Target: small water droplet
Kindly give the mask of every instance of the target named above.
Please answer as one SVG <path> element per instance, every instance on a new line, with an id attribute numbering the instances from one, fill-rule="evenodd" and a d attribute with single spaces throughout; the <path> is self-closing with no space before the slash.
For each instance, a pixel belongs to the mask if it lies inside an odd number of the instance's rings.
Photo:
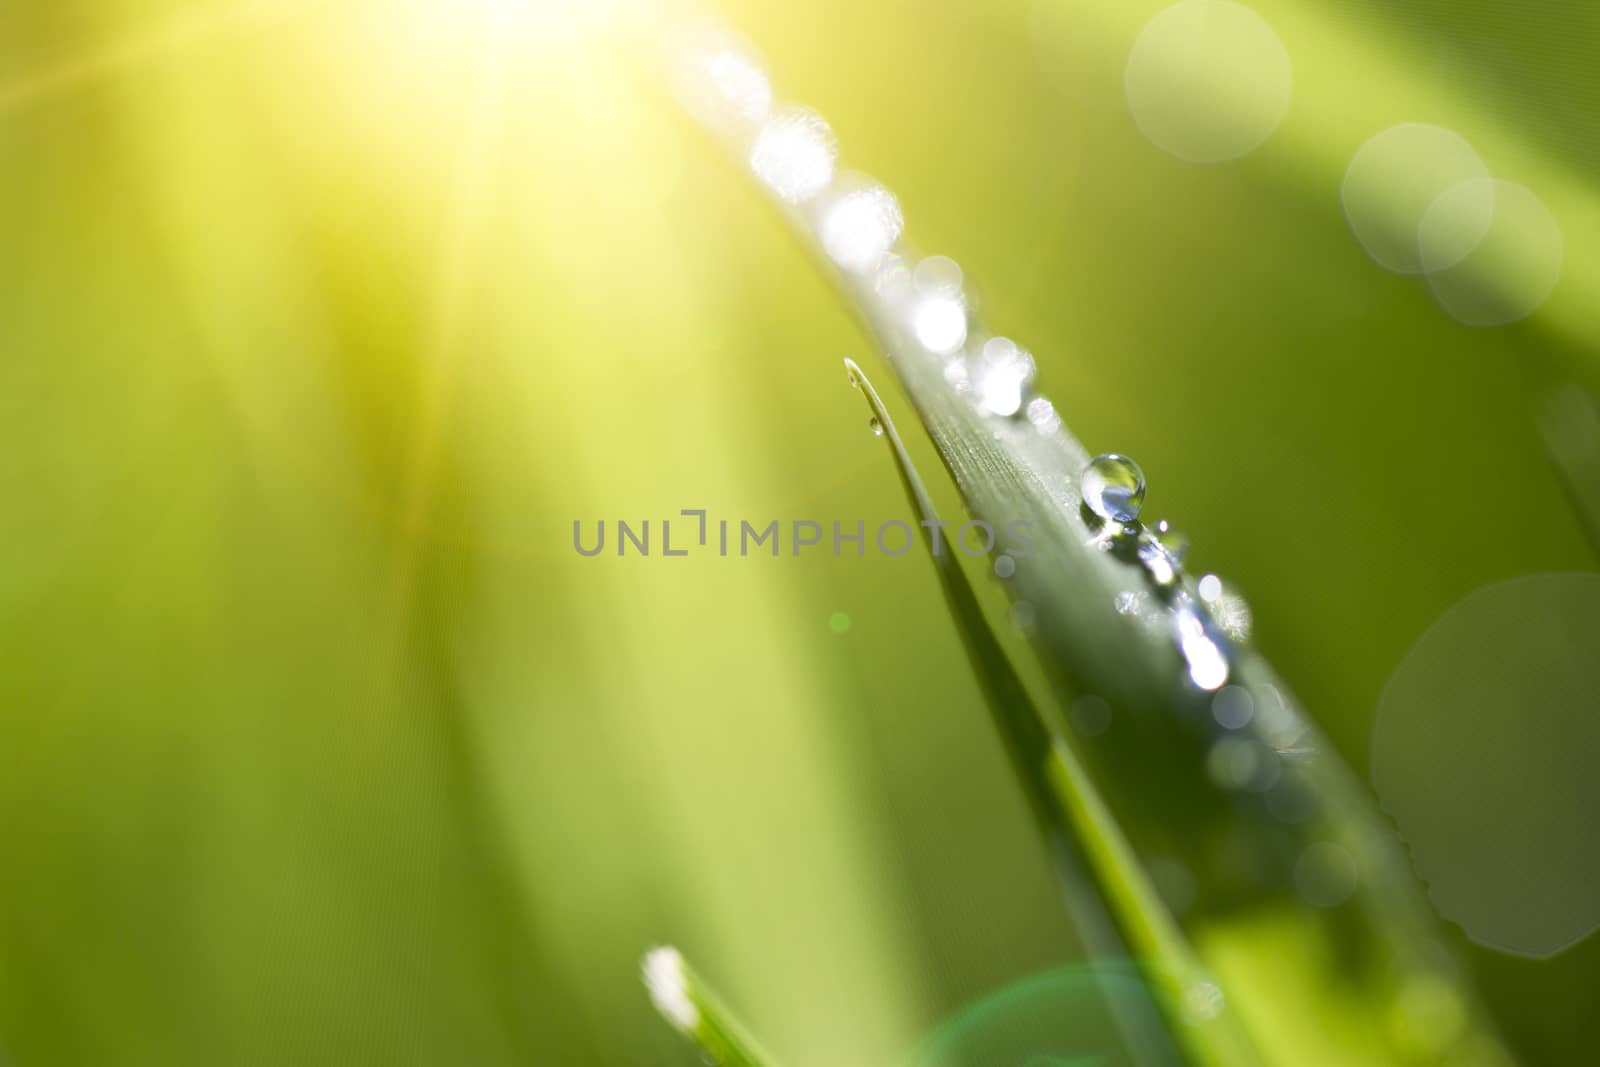
<path id="1" fill-rule="evenodd" d="M 1166 550 L 1177 566 L 1181 566 L 1186 559 L 1189 547 L 1188 538 L 1164 519 L 1155 523 L 1154 536 Z"/>
<path id="2" fill-rule="evenodd" d="M 1178 564 L 1169 551 L 1154 537 L 1147 536 L 1142 538 L 1137 550 L 1137 557 L 1151 578 L 1158 586 L 1169 586 L 1177 579 L 1179 572 Z"/>
<path id="3" fill-rule="evenodd" d="M 896 198 L 881 185 L 871 184 L 847 192 L 832 203 L 822 221 L 820 237 L 825 251 L 840 266 L 849 271 L 864 272 L 879 264 L 899 237 L 903 227 L 903 217 Z"/>
<path id="4" fill-rule="evenodd" d="M 800 204 L 812 200 L 828 186 L 833 177 L 837 146 L 832 130 L 822 118 L 813 112 L 798 108 L 769 118 L 750 149 L 749 162 L 756 175 L 779 197 L 789 204 Z"/>
<path id="5" fill-rule="evenodd" d="M 1028 403 L 1026 414 L 1029 421 L 1040 433 L 1046 434 L 1053 433 L 1061 427 L 1061 419 L 1050 400 L 1044 397 L 1036 397 Z"/>
<path id="6" fill-rule="evenodd" d="M 1036 374 L 1036 365 L 1030 353 L 1008 338 L 994 337 L 985 342 L 975 366 L 977 398 L 982 409 L 988 413 L 1008 417 L 1013 416 L 1021 411 L 1026 400 L 1026 393 Z"/>
<path id="7" fill-rule="evenodd" d="M 930 352 L 942 356 L 950 356 L 956 353 L 966 341 L 968 325 L 967 308 L 959 293 L 953 294 L 940 293 L 920 299 L 911 312 L 911 327 L 919 343 Z"/>
<path id="8" fill-rule="evenodd" d="M 1081 493 L 1085 505 L 1103 520 L 1129 524 L 1137 519 L 1144 499 L 1146 484 L 1142 471 L 1134 461 L 1126 457 L 1113 453 L 1096 456 L 1084 469 L 1081 480 Z"/>
<path id="9" fill-rule="evenodd" d="M 1208 604 L 1214 602 L 1222 595 L 1222 582 L 1216 574 L 1207 574 L 1199 580 L 1197 590 L 1200 599 Z"/>
<path id="10" fill-rule="evenodd" d="M 1148 600 L 1148 594 L 1142 592 L 1128 591 L 1123 591 L 1116 594 L 1114 601 L 1114 608 L 1121 615 L 1136 615 L 1142 612 Z"/>
<path id="11" fill-rule="evenodd" d="M 869 428 L 874 436 L 882 436 L 884 432 L 884 428 L 880 419 L 876 416 L 872 416 L 869 421 Z"/>
<path id="12" fill-rule="evenodd" d="M 1204 616 L 1192 606 L 1184 606 L 1174 612 L 1174 624 L 1178 645 L 1187 665 L 1191 681 L 1202 690 L 1213 692 L 1222 687 L 1228 680 L 1231 669 L 1226 654 L 1213 636 Z"/>
<path id="13" fill-rule="evenodd" d="M 1036 609 L 1030 602 L 1023 600 L 1014 601 L 1009 613 L 1010 619 L 1013 626 L 1024 633 L 1031 633 L 1036 625 L 1037 617 Z"/>
<path id="14" fill-rule="evenodd" d="M 993 567 L 995 575 L 1002 579 L 1009 579 L 1015 572 L 1016 566 L 1013 558 L 1009 555 L 1002 554 L 995 559 Z"/>
<path id="15" fill-rule="evenodd" d="M 1218 1017 L 1224 1008 L 1225 1000 L 1223 992 L 1215 982 L 1201 980 L 1184 991 L 1182 998 L 1182 1009 L 1185 1020 L 1192 1025 L 1208 1022 Z"/>

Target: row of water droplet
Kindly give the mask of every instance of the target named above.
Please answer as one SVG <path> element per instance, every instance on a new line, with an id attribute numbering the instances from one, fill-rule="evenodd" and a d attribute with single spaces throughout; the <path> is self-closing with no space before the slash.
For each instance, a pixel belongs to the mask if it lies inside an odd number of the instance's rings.
<path id="1" fill-rule="evenodd" d="M 1218 576 L 1210 573 L 1191 583 L 1184 572 L 1189 540 L 1164 519 L 1147 528 L 1140 520 L 1146 489 L 1144 474 L 1135 461 L 1113 452 L 1092 458 L 1080 475 L 1079 491 L 1086 519 L 1098 529 L 1092 544 L 1141 568 L 1149 590 L 1118 592 L 1113 605 L 1119 614 L 1137 618 L 1153 629 L 1168 628 L 1186 665 L 1190 682 L 1202 690 L 1214 692 L 1224 687 L 1231 675 L 1234 644 L 1248 640 L 1252 614 L 1243 598 L 1226 590 Z"/>
<path id="2" fill-rule="evenodd" d="M 1036 391 L 1037 366 L 1029 350 L 1010 338 L 974 333 L 973 304 L 959 264 L 945 256 L 916 257 L 903 246 L 904 217 L 898 200 L 886 186 L 862 175 L 836 173 L 837 142 L 826 120 L 808 108 L 775 105 L 772 87 L 749 45 L 719 26 L 695 29 L 676 54 L 678 88 L 685 105 L 707 126 L 740 149 L 754 177 L 787 206 L 883 321 L 931 359 L 941 360 L 945 382 L 985 416 L 1008 423 L 1022 420 L 1043 436 L 1061 433 L 1062 421 L 1052 401 Z M 1249 605 L 1212 573 L 1192 580 L 1185 572 L 1188 540 L 1165 520 L 1148 527 L 1139 520 L 1147 486 L 1138 464 L 1118 454 L 1092 458 L 1078 477 L 1077 494 L 1095 546 L 1140 569 L 1146 589 L 1117 592 L 1113 609 L 1172 640 L 1185 663 L 1188 684 L 1209 695 L 1210 716 L 1221 732 L 1208 749 L 1206 773 L 1222 789 L 1261 794 L 1268 812 L 1281 823 L 1307 823 L 1319 815 L 1317 792 L 1302 775 L 1284 773 L 1286 763 L 1306 754 L 1307 724 L 1274 687 L 1231 685 L 1237 646 L 1248 639 L 1252 620 Z M 1317 906 L 1335 906 L 1353 894 L 1357 877 L 1346 850 L 1329 842 L 1314 842 L 1299 856 L 1293 875 L 1302 896 Z M 1110 727 L 1110 707 L 1098 697 L 1084 696 L 1075 703 L 1068 718 L 1079 732 L 1091 736 Z M 1012 605 L 1012 622 L 1026 631 L 1037 621 L 1032 604 L 1018 598 Z M 993 564 L 996 577 L 1010 579 L 1019 564 L 1004 554 Z M 870 429 L 880 435 L 884 427 L 874 417 Z"/>
<path id="3" fill-rule="evenodd" d="M 1052 401 L 1036 392 L 1037 364 L 1028 349 L 1004 336 L 971 336 L 971 303 L 959 264 L 940 254 L 918 259 L 899 249 L 905 219 L 896 196 L 882 184 L 864 176 L 836 174 L 838 144 L 828 123 L 811 109 L 775 104 L 772 87 L 751 46 L 724 28 L 712 24 L 689 31 L 677 54 L 675 75 L 681 100 L 704 124 L 742 148 L 751 171 L 778 199 L 796 210 L 835 265 L 871 293 L 879 313 L 931 357 L 942 360 L 945 382 L 987 416 L 1006 420 L 1023 418 L 1042 434 L 1058 433 L 1062 421 Z M 1094 544 L 1140 565 L 1152 589 L 1148 594 L 1122 593 L 1116 610 L 1168 628 L 1185 661 L 1190 681 L 1203 690 L 1216 691 L 1229 681 L 1232 643 L 1247 638 L 1251 614 L 1243 599 L 1225 592 L 1216 576 L 1206 576 L 1193 586 L 1183 578 L 1186 540 L 1165 521 L 1148 530 L 1138 521 L 1145 490 L 1144 476 L 1132 459 L 1108 453 L 1092 460 L 1081 475 L 1080 490 L 1086 511 L 1101 528 Z M 997 560 L 997 573 L 1009 578 L 1016 563 Z M 1026 625 L 1032 614 L 1020 603 L 1012 616 Z"/>

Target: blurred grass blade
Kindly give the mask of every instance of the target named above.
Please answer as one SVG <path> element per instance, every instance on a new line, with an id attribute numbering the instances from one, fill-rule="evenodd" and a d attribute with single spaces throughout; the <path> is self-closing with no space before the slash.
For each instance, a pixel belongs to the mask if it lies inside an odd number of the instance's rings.
<path id="1" fill-rule="evenodd" d="M 1184 997 L 1202 995 L 1211 984 L 1082 768 L 1067 748 L 1057 743 L 984 616 L 975 593 L 952 550 L 950 538 L 932 536 L 943 524 L 880 396 L 858 363 L 845 359 L 850 383 L 864 395 L 891 451 L 905 491 L 917 513 L 947 603 L 1022 791 L 1048 848 L 1071 917 L 1096 961 L 1134 959 L 1141 963 L 1153 999 L 1142 1003 L 1127 997 L 1113 1001 L 1130 1055 L 1136 1064 L 1204 1064 L 1213 1067 L 1240 1067 L 1256 1060 L 1242 1034 L 1225 1018 L 1204 1024 L 1183 1018 Z"/>
<path id="2" fill-rule="evenodd" d="M 1593 396 L 1580 385 L 1570 384 L 1553 390 L 1545 396 L 1538 414 L 1538 425 L 1550 460 L 1596 555 L 1600 557 L 1600 411 Z"/>
<path id="3" fill-rule="evenodd" d="M 688 965 L 675 947 L 663 946 L 651 950 L 641 963 L 642 976 L 655 1007 L 665 1020 L 697 1046 L 708 1062 L 723 1067 L 776 1067 L 776 1063 L 757 1046 L 723 1003 Z"/>

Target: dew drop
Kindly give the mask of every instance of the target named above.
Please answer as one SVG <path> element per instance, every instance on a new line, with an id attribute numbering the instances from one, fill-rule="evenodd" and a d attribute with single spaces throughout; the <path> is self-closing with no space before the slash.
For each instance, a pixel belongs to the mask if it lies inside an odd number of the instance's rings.
<path id="1" fill-rule="evenodd" d="M 976 367 L 977 379 L 975 383 L 979 402 L 986 412 L 1005 417 L 1016 415 L 1024 405 L 1027 389 L 1036 374 L 1036 365 L 1030 353 L 1008 338 L 994 337 L 984 343 Z"/>
<path id="2" fill-rule="evenodd" d="M 749 162 L 756 174 L 775 194 L 788 203 L 797 204 L 814 199 L 832 181 L 837 147 L 831 128 L 819 115 L 803 109 L 794 109 L 770 118 L 757 137 L 750 153 Z"/>
<path id="3" fill-rule="evenodd" d="M 1014 575 L 1016 567 L 1014 559 L 1010 555 L 1002 554 L 995 559 L 993 567 L 995 575 L 1002 579 L 1008 579 Z"/>
<path id="4" fill-rule="evenodd" d="M 946 365 L 944 371 L 944 379 L 958 392 L 967 392 L 970 387 L 970 377 L 965 362 L 960 360 L 954 360 Z"/>
<path id="5" fill-rule="evenodd" d="M 1103 520 L 1130 523 L 1137 520 L 1146 490 L 1146 484 L 1142 471 L 1132 459 L 1116 454 L 1104 454 L 1094 458 L 1084 469 L 1081 480 L 1081 493 L 1085 505 Z"/>
<path id="6" fill-rule="evenodd" d="M 742 134 L 768 117 L 772 102 L 772 88 L 753 48 L 745 41 L 725 28 L 710 23 L 686 31 L 678 43 L 679 53 L 674 62 L 675 89 L 680 100 L 689 112 L 710 128 L 729 134 Z"/>
<path id="7" fill-rule="evenodd" d="M 1230 666 L 1226 655 L 1208 629 L 1207 622 L 1200 612 L 1188 606 L 1176 610 L 1174 621 L 1177 643 L 1186 663 L 1190 679 L 1198 688 L 1210 692 L 1218 690 L 1229 680 Z"/>
<path id="8" fill-rule="evenodd" d="M 1025 413 L 1030 423 L 1041 433 L 1053 433 L 1061 427 L 1061 419 L 1052 402 L 1044 397 L 1036 397 L 1029 402 Z"/>
<path id="9" fill-rule="evenodd" d="M 1116 594 L 1114 601 L 1114 608 L 1120 615 L 1137 615 L 1141 613 L 1148 601 L 1148 594 L 1142 592 L 1124 591 Z"/>
<path id="10" fill-rule="evenodd" d="M 1194 984 L 1184 991 L 1182 998 L 1182 1009 L 1185 1020 L 1192 1025 L 1199 1025 L 1215 1019 L 1221 1014 L 1225 1005 L 1225 997 L 1219 986 L 1212 981 L 1202 981 Z"/>
<path id="11" fill-rule="evenodd" d="M 1208 574 L 1199 579 L 1197 591 L 1201 600 L 1207 603 L 1214 603 L 1222 596 L 1222 582 L 1216 574 Z"/>
<path id="12" fill-rule="evenodd" d="M 1187 557 L 1189 542 L 1187 537 L 1164 519 L 1155 523 L 1154 536 L 1173 560 L 1175 565 L 1181 566 Z"/>
<path id="13" fill-rule="evenodd" d="M 877 416 L 872 416 L 869 421 L 869 428 L 874 436 L 881 437 L 884 433 L 884 428 L 882 422 Z"/>
<path id="14" fill-rule="evenodd" d="M 821 241 L 829 256 L 844 269 L 856 272 L 865 271 L 877 264 L 899 237 L 903 227 L 903 217 L 897 199 L 881 185 L 867 185 L 844 194 L 831 205 L 822 223 Z"/>
<path id="15" fill-rule="evenodd" d="M 959 294 L 941 294 L 923 298 L 916 306 L 912 314 L 912 328 L 920 344 L 935 354 L 948 356 L 957 351 L 965 342 L 967 335 L 967 310 Z"/>
<path id="16" fill-rule="evenodd" d="M 1176 581 L 1179 571 L 1178 562 L 1156 537 L 1142 537 L 1137 549 L 1137 557 L 1149 576 L 1157 585 L 1167 586 Z"/>

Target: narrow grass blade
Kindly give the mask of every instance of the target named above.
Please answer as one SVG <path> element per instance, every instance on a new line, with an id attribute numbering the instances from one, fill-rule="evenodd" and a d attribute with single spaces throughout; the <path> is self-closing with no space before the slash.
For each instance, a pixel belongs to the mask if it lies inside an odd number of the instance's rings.
<path id="1" fill-rule="evenodd" d="M 723 1003 L 688 965 L 675 947 L 663 946 L 652 950 L 645 956 L 641 967 L 642 975 L 654 1005 L 662 1017 L 698 1048 L 707 1061 L 722 1067 L 776 1067 L 776 1063 L 757 1046 Z"/>
<path id="2" fill-rule="evenodd" d="M 857 363 L 845 359 L 850 382 L 863 394 L 891 451 L 905 491 L 917 513 L 947 603 L 1022 791 L 1049 851 L 1070 915 L 1096 960 L 1134 959 L 1144 964 L 1153 997 L 1151 1003 L 1118 1002 L 1127 1016 L 1118 1020 L 1135 1064 L 1204 1064 L 1210 1067 L 1242 1067 L 1256 1060 L 1242 1034 L 1228 1021 L 1185 1018 L 1184 1002 L 1200 999 L 1214 988 L 1131 851 L 1101 798 L 1069 749 L 1057 742 L 985 618 L 978 600 L 947 539 L 933 534 L 944 526 L 879 394 Z"/>

